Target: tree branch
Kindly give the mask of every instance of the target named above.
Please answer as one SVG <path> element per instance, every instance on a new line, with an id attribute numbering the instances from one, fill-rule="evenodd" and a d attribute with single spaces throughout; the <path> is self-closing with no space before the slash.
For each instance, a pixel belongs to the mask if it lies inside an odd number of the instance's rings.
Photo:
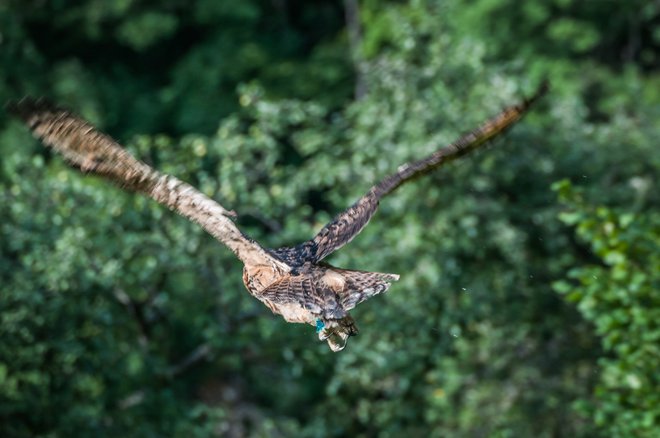
<path id="1" fill-rule="evenodd" d="M 168 378 L 172 378 L 176 377 L 184 372 L 189 368 L 209 357 L 211 350 L 211 346 L 207 343 L 201 344 L 192 351 L 178 363 L 172 366 L 167 370 L 166 375 Z"/>
<path id="2" fill-rule="evenodd" d="M 344 0 L 345 19 L 349 38 L 349 48 L 356 76 L 354 95 L 356 100 L 361 100 L 368 90 L 364 76 L 364 62 L 361 57 L 360 50 L 362 39 L 362 30 L 360 20 L 359 6 L 357 0 Z"/>

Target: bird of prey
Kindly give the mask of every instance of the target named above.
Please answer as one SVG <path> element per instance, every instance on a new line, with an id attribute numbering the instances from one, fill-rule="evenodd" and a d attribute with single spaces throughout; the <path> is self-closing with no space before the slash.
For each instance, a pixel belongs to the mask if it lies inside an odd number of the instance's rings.
<path id="1" fill-rule="evenodd" d="M 358 333 L 357 325 L 348 312 L 360 303 L 387 290 L 392 282 L 399 278 L 397 274 L 341 269 L 322 262 L 324 258 L 351 241 L 366 225 L 377 209 L 380 200 L 401 185 L 477 148 L 500 134 L 521 118 L 548 88 L 543 84 L 532 96 L 507 108 L 474 130 L 423 159 L 401 165 L 396 171 L 370 188 L 367 193 L 326 225 L 311 239 L 296 246 L 273 249 L 265 248 L 239 230 L 233 220 L 235 214 L 188 184 L 172 176 L 161 173 L 133 156 L 118 143 L 75 114 L 41 99 L 25 98 L 7 103 L 7 110 L 22 120 L 43 144 L 61 154 L 69 164 L 83 172 L 100 175 L 128 190 L 145 194 L 197 224 L 230 249 L 244 263 L 243 280 L 248 292 L 289 322 L 310 324 L 316 327 L 319 339 L 327 342 L 332 351 L 340 351 L 345 347 L 348 337 Z"/>

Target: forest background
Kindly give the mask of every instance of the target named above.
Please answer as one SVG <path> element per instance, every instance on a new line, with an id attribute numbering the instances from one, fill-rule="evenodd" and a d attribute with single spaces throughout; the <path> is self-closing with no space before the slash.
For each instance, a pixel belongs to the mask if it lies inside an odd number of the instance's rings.
<path id="1" fill-rule="evenodd" d="M 0 114 L 0 437 L 238 436 L 653 437 L 660 431 L 660 191 L 657 184 L 660 165 L 660 5 L 657 1 L 505 0 L 241 0 L 1 0 L 0 5 L 0 103 L 26 95 L 44 95 L 81 113 L 125 144 L 142 159 L 193 184 L 239 214 L 238 225 L 268 247 L 288 245 L 310 238 L 322 225 L 404 161 L 430 153 L 532 91 L 544 77 L 551 81 L 551 92 L 532 113 L 492 146 L 404 187 L 385 200 L 368 229 L 328 261 L 342 267 L 398 273 L 403 277 L 387 292 L 353 311 L 362 332 L 338 355 L 316 340 L 313 327 L 287 324 L 246 293 L 235 257 L 194 225 L 146 199 L 72 170 L 33 140 L 22 125 Z"/>

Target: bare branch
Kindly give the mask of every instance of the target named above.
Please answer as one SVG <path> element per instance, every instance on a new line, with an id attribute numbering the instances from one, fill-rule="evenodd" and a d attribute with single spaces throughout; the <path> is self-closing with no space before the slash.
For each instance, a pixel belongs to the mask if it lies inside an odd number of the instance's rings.
<path id="1" fill-rule="evenodd" d="M 210 356 L 211 350 L 211 346 L 207 343 L 203 343 L 197 347 L 179 362 L 179 363 L 172 366 L 168 369 L 166 373 L 167 377 L 172 378 L 176 377 L 184 372 L 189 368 L 206 359 Z"/>
<path id="2" fill-rule="evenodd" d="M 364 75 L 364 62 L 360 54 L 360 50 L 362 39 L 362 30 L 360 20 L 359 6 L 357 0 L 344 0 L 344 7 L 346 24 L 349 38 L 349 47 L 356 76 L 356 80 L 354 93 L 356 101 L 359 100 L 368 92 Z"/>

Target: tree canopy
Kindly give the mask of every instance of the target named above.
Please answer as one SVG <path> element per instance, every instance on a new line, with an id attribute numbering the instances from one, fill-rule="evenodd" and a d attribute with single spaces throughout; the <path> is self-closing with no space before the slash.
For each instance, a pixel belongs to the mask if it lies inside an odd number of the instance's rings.
<path id="1" fill-rule="evenodd" d="M 532 113 L 491 146 L 404 187 L 386 199 L 364 233 L 328 260 L 335 266 L 402 274 L 390 290 L 353 310 L 362 332 L 342 353 L 332 354 L 308 326 L 287 324 L 246 293 L 241 281 L 240 262 L 202 230 L 151 201 L 72 170 L 31 138 L 25 128 L 2 113 L 0 126 L 0 437 L 121 436 L 494 436 L 653 437 L 660 431 L 660 192 L 657 188 L 660 160 L 659 5 L 644 1 L 383 0 L 299 1 L 10 0 L 0 3 L 0 101 L 41 94 L 72 108 L 121 141 L 141 159 L 192 184 L 238 213 L 239 226 L 267 247 L 290 245 L 310 238 L 320 227 L 401 163 L 426 155 L 530 92 L 546 77 L 552 90 Z"/>

